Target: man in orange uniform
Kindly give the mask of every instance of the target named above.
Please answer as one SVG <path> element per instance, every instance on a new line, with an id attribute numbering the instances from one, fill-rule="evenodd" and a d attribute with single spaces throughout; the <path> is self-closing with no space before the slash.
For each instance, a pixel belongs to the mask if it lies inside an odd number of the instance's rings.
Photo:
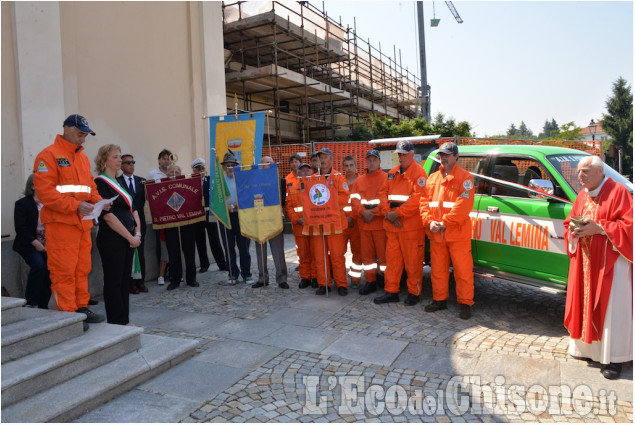
<path id="1" fill-rule="evenodd" d="M 374 299 L 374 303 L 378 304 L 394 302 L 399 302 L 399 286 L 402 273 L 405 266 L 407 274 L 408 297 L 403 301 L 406 306 L 416 305 L 420 300 L 425 244 L 425 235 L 419 214 L 420 191 L 424 190 L 427 176 L 423 168 L 414 161 L 414 145 L 408 141 L 400 141 L 395 151 L 399 156 L 400 165 L 391 169 L 380 192 L 380 205 L 379 212 L 384 215 L 384 227 L 387 238 L 386 251 L 385 294 Z"/>
<path id="2" fill-rule="evenodd" d="M 299 272 L 301 280 L 299 286 L 300 290 L 306 288 L 312 284 L 314 280 L 317 288 L 317 273 L 316 266 L 311 253 L 310 237 L 302 233 L 304 224 L 303 215 L 301 184 L 301 178 L 311 176 L 311 167 L 307 164 L 301 164 L 298 168 L 298 180 L 288 190 L 285 207 L 285 213 L 292 224 L 293 233 L 296 244 L 296 251 L 299 258 Z"/>
<path id="3" fill-rule="evenodd" d="M 348 203 L 344 208 L 347 217 L 348 225 L 344 230 L 345 240 L 345 245 L 350 242 L 352 257 L 352 263 L 350 267 L 349 273 L 352 289 L 358 289 L 361 281 L 362 266 L 360 234 L 359 227 L 354 218 L 352 204 L 353 194 L 357 193 L 356 186 L 356 181 L 358 177 L 356 170 L 356 163 L 354 157 L 350 156 L 346 156 L 343 160 L 343 165 L 344 175 L 346 179 L 348 191 L 352 194 L 349 198 Z"/>
<path id="4" fill-rule="evenodd" d="M 332 232 L 328 235 L 320 234 L 311 236 L 311 249 L 314 261 L 316 265 L 318 276 L 318 283 L 319 287 L 316 292 L 316 295 L 322 295 L 326 294 L 326 286 L 329 282 L 332 268 L 334 279 L 338 288 L 338 294 L 345 297 L 348 293 L 348 283 L 346 277 L 346 269 L 345 260 L 346 244 L 343 233 L 336 233 Z M 319 154 L 321 175 L 327 175 L 327 181 L 333 181 L 333 188 L 337 188 L 338 199 L 338 203 L 340 211 L 340 225 L 343 230 L 347 225 L 347 220 L 346 215 L 343 209 L 347 205 L 350 194 L 346 186 L 346 180 L 340 172 L 332 168 L 333 152 L 328 148 L 322 148 Z M 326 263 L 326 275 L 325 272 L 325 261 Z"/>
<path id="5" fill-rule="evenodd" d="M 472 226 L 470 216 L 474 201 L 474 186 L 472 176 L 458 165 L 458 146 L 452 142 L 446 142 L 440 148 L 438 153 L 441 163 L 440 170 L 432 174 L 428 180 L 425 191 L 421 198 L 420 207 L 423 224 L 430 240 L 431 264 L 431 275 L 433 294 L 433 302 L 425 307 L 425 311 L 430 312 L 446 309 L 449 295 L 449 269 L 451 260 L 453 267 L 456 284 L 457 301 L 461 305 L 460 318 L 466 320 L 470 318 L 474 292 L 473 265 L 471 250 Z"/>
<path id="6" fill-rule="evenodd" d="M 300 156 L 297 154 L 292 154 L 289 158 L 288 162 L 290 167 L 291 171 L 285 178 L 286 186 L 286 195 L 289 196 L 289 190 L 295 183 L 299 182 L 299 167 L 302 162 Z"/>
<path id="7" fill-rule="evenodd" d="M 83 151 L 83 144 L 88 134 L 95 135 L 84 117 L 76 114 L 68 117 L 63 124 L 63 135 L 57 135 L 54 143 L 39 153 L 34 162 L 34 183 L 39 198 L 43 205 L 40 216 L 45 228 L 47 240 L 48 267 L 50 271 L 52 293 L 58 310 L 83 313 L 87 316 L 83 329 L 88 330 L 88 323 L 97 323 L 103 321 L 104 317 L 94 313 L 87 308 L 90 297 L 88 290 L 88 275 L 91 270 L 91 236 L 92 220 L 82 220 L 83 216 L 90 214 L 93 210 L 93 204 L 102 199 L 98 193 L 90 168 L 90 163 Z"/>
<path id="8" fill-rule="evenodd" d="M 355 182 L 355 191 L 351 190 L 351 194 L 353 213 L 356 218 L 356 225 L 359 229 L 361 250 L 361 258 L 366 284 L 358 291 L 362 295 L 366 295 L 376 291 L 377 269 L 377 260 L 383 273 L 386 266 L 386 235 L 383 225 L 383 217 L 379 211 L 379 193 L 387 178 L 387 173 L 382 170 L 379 151 L 372 149 L 366 153 L 366 163 L 367 167 L 366 174 L 361 175 Z"/>

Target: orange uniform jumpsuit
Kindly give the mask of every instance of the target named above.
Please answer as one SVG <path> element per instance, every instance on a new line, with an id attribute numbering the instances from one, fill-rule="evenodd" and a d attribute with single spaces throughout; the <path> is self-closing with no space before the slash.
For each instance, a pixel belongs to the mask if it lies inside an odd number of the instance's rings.
<path id="1" fill-rule="evenodd" d="M 383 273 L 386 268 L 386 234 L 384 228 L 384 217 L 379 211 L 379 193 L 381 188 L 385 182 L 387 177 L 387 173 L 380 169 L 372 173 L 367 173 L 359 177 L 355 183 L 355 192 L 351 191 L 353 214 L 356 220 L 356 225 L 359 229 L 360 237 L 362 266 L 366 283 L 376 282 L 377 270 L 377 262 L 378 260 L 380 269 Z M 368 223 L 362 219 L 362 214 L 367 208 L 375 213 L 375 217 Z"/>
<path id="2" fill-rule="evenodd" d="M 430 176 L 426 185 L 425 195 L 421 197 L 420 208 L 422 220 L 431 244 L 430 248 L 431 256 L 431 274 L 433 294 L 433 301 L 445 301 L 449 296 L 449 269 L 451 260 L 453 267 L 456 284 L 457 301 L 461 304 L 472 305 L 474 292 L 473 263 L 471 249 L 472 223 L 469 215 L 472 210 L 474 202 L 474 186 L 471 174 L 455 164 L 449 174 L 444 178 L 442 174 L 443 168 Z M 430 221 L 440 221 L 447 227 L 441 232 L 432 233 L 429 229 Z"/>
<path id="3" fill-rule="evenodd" d="M 316 265 L 319 286 L 325 286 L 328 282 L 328 278 L 331 274 L 331 267 L 333 272 L 333 277 L 338 287 L 348 287 L 348 283 L 346 277 L 346 266 L 345 262 L 346 244 L 344 233 L 332 233 L 322 236 L 323 228 L 324 227 L 320 226 L 320 235 L 311 235 L 311 249 L 314 261 Z M 340 212 L 340 223 L 342 230 L 346 229 L 347 223 L 346 215 L 343 208 L 347 205 L 350 194 L 346 187 L 346 178 L 338 171 L 332 169 L 328 178 L 337 187 L 338 201 Z M 326 244 L 323 251 L 323 237 Z M 326 275 L 325 272 L 325 262 L 326 264 Z M 326 263 L 324 256 L 326 253 Z"/>
<path id="4" fill-rule="evenodd" d="M 345 238 L 345 244 L 350 243 L 352 258 L 352 262 L 349 271 L 349 275 L 351 279 L 351 282 L 360 282 L 363 268 L 362 266 L 361 249 L 360 230 L 359 226 L 356 222 L 351 201 L 352 201 L 353 197 L 357 192 L 356 186 L 358 177 L 356 177 L 355 183 L 348 185 L 348 189 L 351 194 L 349 198 L 348 203 L 344 208 L 347 218 L 350 217 L 353 221 L 353 227 L 349 227 L 347 226 L 344 232 Z"/>
<path id="5" fill-rule="evenodd" d="M 86 155 L 82 152 L 84 148 L 66 141 L 61 135 L 57 135 L 54 143 L 40 152 L 34 162 L 34 183 L 38 197 L 43 205 L 40 215 L 41 220 L 45 227 L 47 242 L 48 267 L 50 271 L 52 294 L 58 310 L 75 312 L 78 308 L 87 307 L 90 296 L 88 290 L 88 275 L 91 270 L 91 236 L 92 220 L 83 220 L 77 210 L 82 201 L 94 203 L 102 199 L 98 193 L 90 168 L 90 163 Z"/>
<path id="6" fill-rule="evenodd" d="M 299 258 L 299 272 L 300 278 L 310 280 L 317 279 L 317 272 L 315 263 L 311 251 L 310 236 L 303 235 L 303 225 L 298 224 L 298 219 L 303 218 L 302 196 L 300 179 L 296 179 L 298 180 L 290 186 L 287 185 L 287 194 L 285 206 L 285 214 L 292 224 L 293 233 L 296 244 L 296 251 Z"/>
<path id="7" fill-rule="evenodd" d="M 402 227 L 394 226 L 389 220 L 384 220 L 384 228 L 387 236 L 386 253 L 385 292 L 390 293 L 398 293 L 400 281 L 404 266 L 408 276 L 407 280 L 408 292 L 419 297 L 421 290 L 425 243 L 425 234 L 419 213 L 420 191 L 424 190 L 427 175 L 421 166 L 414 161 L 403 174 L 399 165 L 390 170 L 385 182 L 380 191 L 380 213 L 385 216 L 389 211 L 397 211 Z"/>

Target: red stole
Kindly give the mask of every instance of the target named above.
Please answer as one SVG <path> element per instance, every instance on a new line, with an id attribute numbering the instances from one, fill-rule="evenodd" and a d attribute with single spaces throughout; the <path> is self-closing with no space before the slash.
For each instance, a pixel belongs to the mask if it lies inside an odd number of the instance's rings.
<path id="1" fill-rule="evenodd" d="M 604 322 L 613 280 L 615 262 L 621 255 L 632 263 L 633 259 L 633 201 L 632 196 L 625 187 L 608 178 L 596 197 L 592 199 L 584 189 L 579 193 L 570 213 L 564 222 L 565 230 L 565 243 L 568 251 L 568 242 L 570 237 L 569 224 L 571 216 L 584 216 L 592 219 L 604 229 L 606 236 L 599 234 L 579 239 L 575 254 L 568 253 L 570 261 L 564 324 L 573 339 L 580 339 L 587 344 L 601 340 Z"/>

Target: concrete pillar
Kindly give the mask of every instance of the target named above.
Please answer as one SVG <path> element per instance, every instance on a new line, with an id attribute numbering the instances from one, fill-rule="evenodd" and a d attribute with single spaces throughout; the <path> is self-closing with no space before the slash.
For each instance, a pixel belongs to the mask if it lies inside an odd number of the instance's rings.
<path id="1" fill-rule="evenodd" d="M 202 55 L 203 77 L 206 111 L 207 116 L 226 114 L 226 97 L 224 59 L 222 4 L 221 2 L 202 2 L 202 32 Z"/>
<path id="2" fill-rule="evenodd" d="M 18 127 L 20 142 L 23 148 L 22 157 L 22 165 L 26 176 L 32 171 L 35 158 L 42 149 L 52 143 L 56 134 L 62 132 L 62 124 L 65 117 L 63 89 L 62 57 L 59 2 L 13 2 L 14 27 L 18 108 Z"/>

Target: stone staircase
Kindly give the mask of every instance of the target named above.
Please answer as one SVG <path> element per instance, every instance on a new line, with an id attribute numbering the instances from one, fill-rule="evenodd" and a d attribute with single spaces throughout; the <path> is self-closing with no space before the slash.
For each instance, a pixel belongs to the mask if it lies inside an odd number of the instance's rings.
<path id="1" fill-rule="evenodd" d="M 1 302 L 1 410 L 2 422 L 67 422 L 138 386 L 144 382 L 194 355 L 198 341 L 143 334 L 143 328 L 105 324 L 91 324 L 88 332 L 83 332 L 83 314 L 26 308 L 24 299 L 2 297 Z"/>

